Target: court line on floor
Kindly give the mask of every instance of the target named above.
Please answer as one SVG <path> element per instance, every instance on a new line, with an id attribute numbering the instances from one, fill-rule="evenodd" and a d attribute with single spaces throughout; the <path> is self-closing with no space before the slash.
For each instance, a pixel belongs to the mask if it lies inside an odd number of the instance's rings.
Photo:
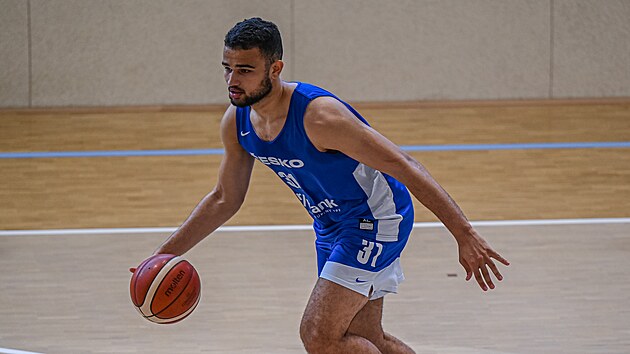
<path id="1" fill-rule="evenodd" d="M 618 142 L 566 142 L 532 143 L 494 144 L 458 144 L 436 145 L 405 145 L 401 146 L 402 150 L 412 152 L 463 151 L 519 150 L 542 149 L 574 149 L 607 148 L 630 148 L 630 141 L 620 141 Z M 220 155 L 224 154 L 224 149 L 174 149 L 170 150 L 114 150 L 92 151 L 55 151 L 47 152 L 43 151 L 37 152 L 0 152 L 0 159 L 52 158 L 104 157 L 133 157 L 156 156 L 184 156 L 207 155 Z"/>
<path id="2" fill-rule="evenodd" d="M 110 234 L 132 234 L 155 233 L 173 233 L 177 228 L 175 227 L 155 227 L 151 228 L 105 228 L 83 229 L 60 229 L 38 230 L 0 230 L 0 236 L 44 236 L 67 235 L 87 235 Z M 550 219 L 528 220 L 506 220 L 484 221 L 472 221 L 471 224 L 476 227 L 517 226 L 532 226 L 598 224 L 613 224 L 630 223 L 630 218 L 583 218 L 579 219 Z M 222 226 L 216 232 L 252 232 L 275 231 L 309 231 L 313 229 L 312 225 L 254 225 L 250 226 Z M 438 222 L 418 222 L 414 224 L 414 228 L 428 228 L 443 227 L 442 223 Z"/>
<path id="3" fill-rule="evenodd" d="M 0 348 L 0 353 L 3 354 L 43 354 L 41 353 L 26 351 L 19 350 L 6 348 Z"/>

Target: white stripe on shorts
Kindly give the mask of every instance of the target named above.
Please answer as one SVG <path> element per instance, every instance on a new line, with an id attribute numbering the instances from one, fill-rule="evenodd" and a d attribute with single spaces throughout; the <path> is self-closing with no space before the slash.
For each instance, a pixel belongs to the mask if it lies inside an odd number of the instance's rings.
<path id="1" fill-rule="evenodd" d="M 371 272 L 366 270 L 355 268 L 339 263 L 330 261 L 326 262 L 320 275 L 321 278 L 331 281 L 370 298 L 372 300 L 382 297 L 389 293 L 397 293 L 398 285 L 404 281 L 404 276 L 400 262 L 400 258 L 396 258 L 390 265 L 377 272 Z M 373 291 L 370 297 L 370 290 Z"/>

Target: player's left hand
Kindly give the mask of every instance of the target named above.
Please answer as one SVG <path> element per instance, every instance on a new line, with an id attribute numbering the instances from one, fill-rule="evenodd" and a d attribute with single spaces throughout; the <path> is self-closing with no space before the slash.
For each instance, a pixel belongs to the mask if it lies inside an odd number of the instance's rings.
<path id="1" fill-rule="evenodd" d="M 483 291 L 487 291 L 488 287 L 493 290 L 495 286 L 491 278 L 488 268 L 490 268 L 499 281 L 504 279 L 493 260 L 494 259 L 507 266 L 511 264 L 490 247 L 483 238 L 473 231 L 470 236 L 458 241 L 459 253 L 459 259 L 460 263 L 467 272 L 466 281 L 470 280 L 474 274 L 474 276 Z"/>

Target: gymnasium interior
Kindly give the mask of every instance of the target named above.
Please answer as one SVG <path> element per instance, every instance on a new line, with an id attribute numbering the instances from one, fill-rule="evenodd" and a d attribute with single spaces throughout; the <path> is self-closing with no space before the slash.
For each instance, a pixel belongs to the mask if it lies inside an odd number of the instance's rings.
<path id="1" fill-rule="evenodd" d="M 245 1 L 101 0 L 0 0 L 0 284 L 0 354 L 76 353 L 305 353 L 299 334 L 300 319 L 317 275 L 312 220 L 291 191 L 265 166 L 257 161 L 244 205 L 234 217 L 184 256 L 200 273 L 202 292 L 200 303 L 191 315 L 177 324 L 158 325 L 141 318 L 129 296 L 130 269 L 149 256 L 186 219 L 198 202 L 213 189 L 224 150 L 218 128 L 229 101 L 221 63 L 224 35 L 237 21 L 257 16 L 277 23 L 284 39 L 283 79 L 320 85 L 356 108 L 376 129 L 425 166 L 462 209 L 477 231 L 512 264 L 500 268 L 504 278 L 493 291 L 483 292 L 459 264 L 456 243 L 446 228 L 416 199 L 414 228 L 401 260 L 406 279 L 396 294 L 386 296 L 383 327 L 421 353 L 488 354 L 574 353 L 630 353 L 630 105 L 630 0 L 473 0 L 469 1 L 279 0 Z"/>

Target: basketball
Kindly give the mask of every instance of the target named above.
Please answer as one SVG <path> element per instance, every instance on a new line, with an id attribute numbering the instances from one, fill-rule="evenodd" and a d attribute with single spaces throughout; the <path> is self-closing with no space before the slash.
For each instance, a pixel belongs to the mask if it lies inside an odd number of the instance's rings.
<path id="1" fill-rule="evenodd" d="M 196 269 L 186 260 L 181 257 L 170 254 L 157 254 L 146 259 L 139 265 L 131 277 L 130 286 L 130 293 L 133 304 L 143 317 L 152 322 L 161 324 L 174 323 L 182 320 L 191 314 L 199 302 L 201 295 L 201 281 Z"/>

